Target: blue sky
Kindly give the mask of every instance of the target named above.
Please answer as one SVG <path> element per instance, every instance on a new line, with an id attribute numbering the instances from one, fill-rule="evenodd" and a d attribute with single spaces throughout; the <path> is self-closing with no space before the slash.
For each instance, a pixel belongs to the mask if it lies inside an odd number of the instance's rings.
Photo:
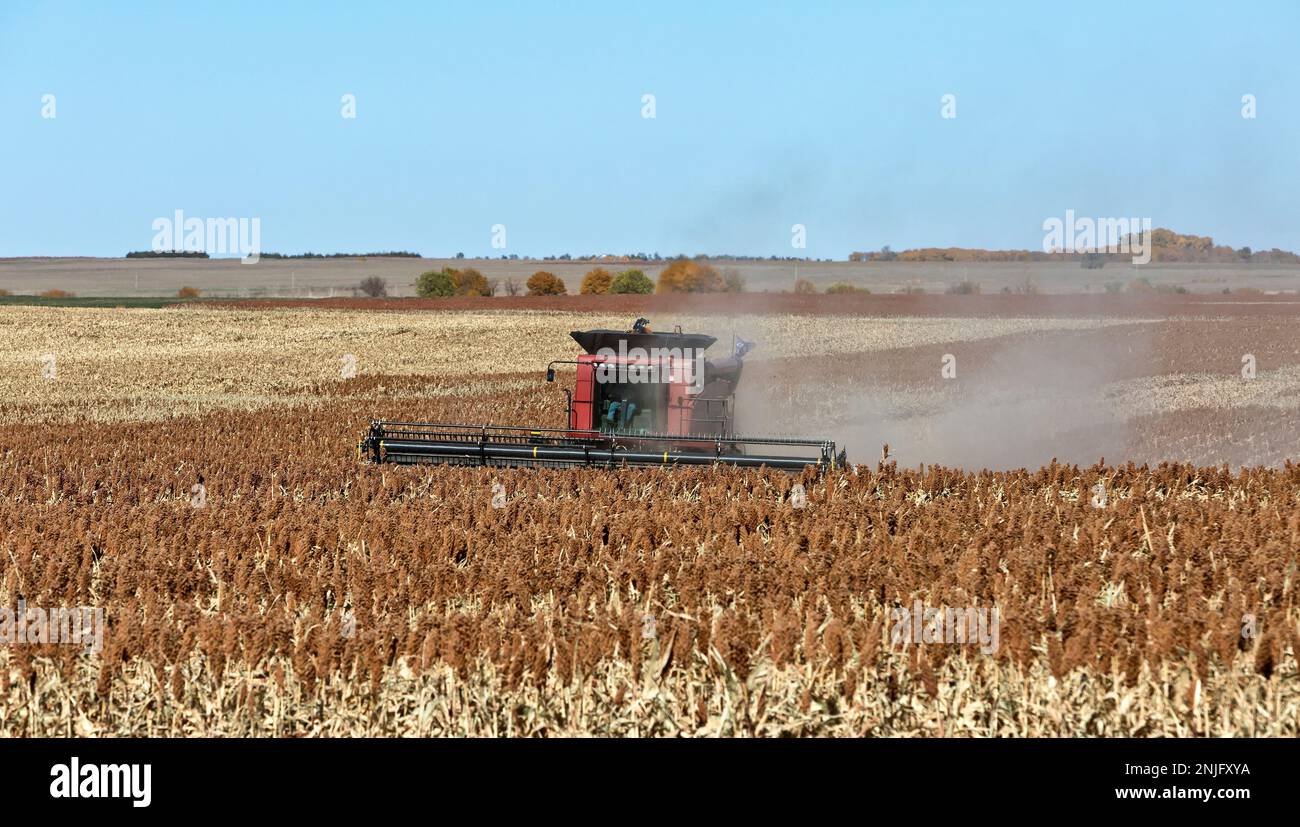
<path id="1" fill-rule="evenodd" d="M 793 254 L 842 259 L 852 250 L 940 245 L 1037 249 L 1050 216 L 1150 216 L 1155 225 L 1214 237 L 1223 244 L 1300 249 L 1300 3 L 647 3 L 642 5 L 599 3 L 33 3 L 5 0 L 0 18 L 0 255 L 119 255 L 151 245 L 153 220 L 182 209 L 188 217 L 260 217 L 263 251 L 411 249 L 433 256 L 613 252 Z M 791 225 L 807 227 L 807 250 L 791 249 Z M 356 95 L 356 119 L 341 118 L 341 97 Z M 940 117 L 943 95 L 956 95 L 956 119 Z M 505 224 L 507 247 L 491 248 L 493 224 Z M 1257 118 L 1240 116 L 1245 93 L 1256 96 Z M 54 94 L 56 118 L 42 118 L 42 95 Z M 655 95 L 655 118 L 642 118 L 645 94 Z"/>

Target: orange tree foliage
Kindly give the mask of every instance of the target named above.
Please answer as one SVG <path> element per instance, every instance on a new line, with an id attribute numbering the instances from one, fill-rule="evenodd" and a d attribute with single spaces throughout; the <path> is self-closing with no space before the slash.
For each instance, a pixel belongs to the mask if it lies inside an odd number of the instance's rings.
<path id="1" fill-rule="evenodd" d="M 580 293 L 584 295 L 598 295 L 610 292 L 613 277 L 610 272 L 602 268 L 594 268 L 586 274 L 581 284 Z"/>
<path id="2" fill-rule="evenodd" d="M 484 276 L 476 269 L 469 268 L 464 270 L 450 270 L 456 295 L 467 296 L 490 296 L 494 293 L 492 287 Z"/>
<path id="3" fill-rule="evenodd" d="M 670 264 L 660 273 L 656 287 L 656 293 L 700 293 L 723 292 L 726 286 L 720 273 L 709 264 L 686 259 L 678 259 Z"/>
<path id="4" fill-rule="evenodd" d="M 526 283 L 529 296 L 560 295 L 567 293 L 564 282 L 554 274 L 546 271 L 539 271 L 530 276 Z"/>

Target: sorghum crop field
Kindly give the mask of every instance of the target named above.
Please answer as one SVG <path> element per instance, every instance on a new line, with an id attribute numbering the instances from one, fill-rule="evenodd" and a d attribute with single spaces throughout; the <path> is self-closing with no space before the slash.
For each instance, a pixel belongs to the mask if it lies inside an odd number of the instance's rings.
<path id="1" fill-rule="evenodd" d="M 794 427 L 787 399 L 803 384 L 838 389 L 811 428 L 834 438 L 855 427 L 854 467 L 821 476 L 731 469 L 535 470 L 376 467 L 357 460 L 355 444 L 370 417 L 555 424 L 563 407 L 540 374 L 546 360 L 571 356 L 568 330 L 627 323 L 601 314 L 185 308 L 158 310 L 0 308 L 0 606 L 102 606 L 108 623 L 101 650 L 28 641 L 0 647 L 0 731 L 13 735 L 1298 735 L 1296 554 L 1300 553 L 1300 470 L 1294 454 L 1296 335 L 1289 319 L 1018 318 L 754 316 L 662 320 L 760 340 L 745 380 L 773 423 Z M 1120 454 L 991 470 L 946 461 L 960 446 L 908 434 L 914 420 L 942 433 L 950 415 L 990 391 L 1013 413 L 1026 440 L 1060 412 L 1033 392 L 1073 383 L 1101 393 L 1107 416 L 1069 423 L 1067 439 L 1121 423 L 1097 439 Z M 996 609 L 993 635 L 945 640 L 910 618 L 915 607 Z M 1047 359 L 1068 378 L 1007 385 L 1026 353 Z M 939 385 L 939 358 L 954 353 L 964 386 Z M 1258 357 L 1258 384 L 1234 384 L 1244 351 Z M 1103 353 L 1081 377 L 1059 353 Z M 1247 434 L 1270 437 L 1235 453 Z M 1142 367 L 1121 355 L 1141 346 Z M 855 378 L 878 404 L 854 395 Z"/>

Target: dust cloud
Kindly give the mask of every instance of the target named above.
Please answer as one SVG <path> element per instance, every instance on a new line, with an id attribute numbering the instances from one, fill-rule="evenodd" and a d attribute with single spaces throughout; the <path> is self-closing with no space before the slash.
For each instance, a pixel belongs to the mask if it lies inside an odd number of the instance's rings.
<path id="1" fill-rule="evenodd" d="M 1139 327 L 1120 338 L 1110 339 L 1095 332 L 1050 331 L 981 341 L 911 348 L 888 352 L 796 360 L 762 349 L 762 341 L 747 366 L 736 400 L 737 432 L 827 438 L 847 449 L 850 462 L 875 464 L 887 443 L 892 457 L 905 467 L 930 464 L 977 469 L 1036 468 L 1054 459 L 1088 466 L 1102 459 L 1125 461 L 1131 442 L 1129 421 L 1108 394 L 1107 387 L 1139 372 L 1150 362 L 1151 338 Z M 945 379 L 944 365 L 948 364 L 953 374 Z"/>

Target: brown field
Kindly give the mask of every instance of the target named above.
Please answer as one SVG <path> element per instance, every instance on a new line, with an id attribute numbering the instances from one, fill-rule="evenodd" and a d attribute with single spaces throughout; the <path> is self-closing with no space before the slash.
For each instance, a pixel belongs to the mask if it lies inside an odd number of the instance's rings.
<path id="1" fill-rule="evenodd" d="M 386 279 L 391 296 L 415 296 L 414 281 L 421 272 L 446 267 L 475 267 L 491 280 L 513 279 L 521 284 L 538 269 L 553 272 L 564 280 L 570 293 L 577 293 L 584 274 L 597 264 L 558 261 L 430 258 L 422 259 L 372 257 L 318 260 L 263 260 L 247 266 L 234 259 L 184 260 L 73 258 L 0 259 L 0 288 L 22 294 L 36 294 L 51 289 L 69 290 L 80 296 L 174 296 L 183 285 L 200 288 L 205 296 L 230 299 L 268 297 L 318 298 L 348 296 L 363 278 L 374 275 Z M 1073 262 L 982 263 L 934 262 L 805 262 L 721 261 L 714 264 L 739 270 L 751 292 L 790 292 L 797 277 L 808 279 L 820 290 L 841 281 L 884 294 L 907 288 L 938 294 L 964 280 L 978 283 L 985 294 L 1029 288 L 1048 294 L 1104 294 L 1108 282 L 1124 285 L 1137 278 L 1146 278 L 1154 285 L 1180 285 L 1195 293 L 1221 294 L 1224 289 L 1252 288 L 1266 293 L 1300 293 L 1300 266 L 1263 264 L 1193 264 L 1161 263 L 1139 266 L 1111 264 L 1100 270 L 1085 270 Z M 636 266 L 653 279 L 667 263 L 626 263 L 600 264 L 614 271 Z"/>
<path id="2" fill-rule="evenodd" d="M 853 295 L 744 293 L 740 294 L 694 294 L 573 296 L 408 298 L 255 299 L 212 302 L 218 306 L 253 310 L 285 308 L 384 311 L 547 311 L 551 312 L 650 315 L 660 318 L 688 315 L 724 319 L 739 315 L 888 316 L 975 318 L 1072 317 L 1161 319 L 1172 316 L 1192 316 L 1200 318 L 1300 317 L 1300 297 L 1289 295 L 1128 294 L 1112 295 L 1010 295 L 883 294 Z"/>
<path id="3" fill-rule="evenodd" d="M 1113 312 L 1026 296 L 1001 307 L 965 296 L 899 297 L 908 303 L 845 305 L 832 315 L 796 296 L 786 303 L 653 305 L 653 321 L 759 341 L 741 383 L 743 428 L 824 435 L 848 445 L 854 468 L 822 476 L 731 470 L 544 471 L 374 467 L 357 461 L 354 445 L 369 417 L 557 424 L 563 395 L 540 379 L 546 360 L 570 356 L 569 329 L 625 325 L 636 309 L 622 299 L 541 307 L 488 303 L 455 311 L 291 308 L 122 310 L 0 307 L 0 606 L 102 606 L 110 624 L 100 653 L 44 642 L 0 647 L 0 732 L 16 735 L 1140 735 L 1298 735 L 1296 553 L 1300 545 L 1300 432 L 1300 332 L 1293 303 L 1208 305 L 1171 295 Z M 928 607 L 998 607 L 998 645 L 893 641 L 893 609 L 919 602 Z M 1241 355 L 1254 355 L 1258 374 L 1243 379 Z M 355 355 L 356 377 L 340 377 L 341 358 Z M 956 377 L 940 377 L 944 355 L 955 357 Z M 493 485 L 505 486 L 505 507 L 493 507 Z M 806 486 L 806 506 L 790 497 L 795 482 Z"/>

